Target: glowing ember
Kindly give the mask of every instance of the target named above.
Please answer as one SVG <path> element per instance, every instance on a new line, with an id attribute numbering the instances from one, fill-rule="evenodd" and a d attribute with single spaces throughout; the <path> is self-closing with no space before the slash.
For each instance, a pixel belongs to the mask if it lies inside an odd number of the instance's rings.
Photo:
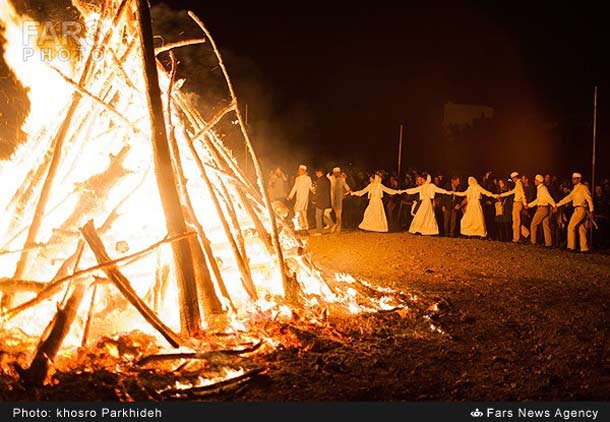
<path id="1" fill-rule="evenodd" d="M 230 380 L 240 376 L 245 373 L 244 369 L 240 369 L 236 370 L 232 370 L 228 369 L 224 370 L 222 374 L 216 379 L 212 378 L 204 378 L 200 376 L 196 379 L 192 381 L 176 381 L 174 385 L 165 389 L 158 390 L 158 393 L 162 393 L 171 389 L 174 390 L 184 390 L 203 387 L 212 385 L 216 383 L 220 380 Z"/>

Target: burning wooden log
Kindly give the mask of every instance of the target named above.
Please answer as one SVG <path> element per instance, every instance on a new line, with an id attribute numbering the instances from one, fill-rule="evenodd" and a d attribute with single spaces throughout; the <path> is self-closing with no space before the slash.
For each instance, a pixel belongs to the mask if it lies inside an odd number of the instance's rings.
<path id="1" fill-rule="evenodd" d="M 83 331 L 83 335 L 81 343 L 81 347 L 86 347 L 88 341 L 91 324 L 93 318 L 94 312 L 95 302 L 97 293 L 98 285 L 97 283 L 94 283 L 90 302 L 86 320 L 85 325 Z"/>
<path id="2" fill-rule="evenodd" d="M 215 188 L 217 196 L 222 199 L 222 203 L 229 218 L 228 220 L 233 227 L 232 231 L 234 234 L 238 248 L 243 260 L 247 263 L 249 263 L 245 242 L 236 210 L 233 204 L 225 185 L 222 183 L 216 183 Z"/>
<path id="3" fill-rule="evenodd" d="M 231 103 L 220 110 L 192 137 L 193 141 L 197 140 L 206 136 L 210 130 L 211 130 L 227 115 L 232 112 L 236 110 L 236 104 L 232 101 Z"/>
<path id="4" fill-rule="evenodd" d="M 182 170 L 179 147 L 173 132 L 170 132 L 170 139 L 172 151 L 176 165 L 176 170 L 178 178 L 180 191 L 189 222 L 194 226 L 198 234 L 205 256 L 206 262 L 202 264 L 206 269 L 208 264 L 215 278 L 220 291 L 223 296 L 228 302 L 235 313 L 236 310 L 228 292 L 223 278 L 214 255 L 210 242 L 202 226 L 198 220 L 189 196 L 186 186 L 187 181 Z M 206 300 L 206 296 L 212 286 L 207 286 L 203 285 L 201 291 L 204 296 L 204 300 Z M 211 313 L 220 313 L 210 304 L 206 309 L 210 309 Z M 209 303 L 212 299 L 207 299 Z"/>
<path id="5" fill-rule="evenodd" d="M 30 292 L 37 293 L 41 291 L 46 287 L 46 283 L 41 282 L 37 281 L 21 280 L 17 280 L 6 278 L 2 278 L 0 281 L 0 292 L 11 295 L 17 293 L 26 292 Z"/>
<path id="6" fill-rule="evenodd" d="M 37 348 L 35 356 L 30 366 L 24 374 L 24 381 L 37 385 L 43 385 L 48 373 L 50 361 L 53 361 L 58 352 L 61 345 L 68 333 L 76 316 L 87 286 L 83 283 L 74 283 L 73 290 L 69 298 L 62 307 L 58 309 L 56 316 L 51 322 L 47 329 L 48 335 L 42 339 Z"/>
<path id="7" fill-rule="evenodd" d="M 165 46 L 155 48 L 155 54 L 158 55 L 162 53 L 170 51 L 174 49 L 189 46 L 205 43 L 207 41 L 203 38 L 199 38 L 201 39 L 196 39 L 180 41 L 164 45 Z"/>
<path id="8" fill-rule="evenodd" d="M 144 366 L 150 363 L 157 362 L 180 360 L 186 359 L 189 360 L 208 360 L 230 356 L 242 355 L 252 353 L 256 351 L 264 344 L 261 340 L 258 343 L 237 349 L 217 350 L 206 352 L 175 353 L 171 353 L 147 356 L 137 361 L 135 365 Z"/>
<path id="9" fill-rule="evenodd" d="M 10 228 L 10 231 L 18 226 L 18 224 L 22 221 L 24 210 L 31 198 L 34 194 L 37 186 L 42 182 L 44 176 L 47 172 L 53 155 L 54 145 L 51 145 L 44 157 L 43 160 L 36 169 L 31 171 L 26 178 L 26 182 L 18 189 L 13 198 L 6 208 L 5 211 L 6 214 L 14 213 L 17 218 L 14 219 Z"/>
<path id="10" fill-rule="evenodd" d="M 219 393 L 231 388 L 235 388 L 245 383 L 262 374 L 266 373 L 267 368 L 263 367 L 259 367 L 245 372 L 237 376 L 231 377 L 208 385 L 200 386 L 195 386 L 191 388 L 183 389 L 170 389 L 163 391 L 163 395 L 168 397 L 177 396 L 185 396 L 193 398 L 200 398 L 203 396 L 210 395 L 216 392 Z"/>
<path id="11" fill-rule="evenodd" d="M 170 129 L 169 135 L 169 139 L 174 166 L 174 170 L 181 199 L 181 203 L 184 207 L 190 223 L 196 227 L 200 240 L 204 246 L 200 245 L 195 239 L 192 239 L 192 249 L 194 253 L 193 257 L 195 265 L 195 270 L 199 272 L 197 277 L 198 285 L 198 291 L 201 296 L 204 311 L 207 311 L 208 316 L 220 314 L 223 312 L 222 306 L 215 292 L 209 268 L 211 267 L 214 272 L 217 282 L 220 287 L 221 292 L 231 304 L 231 300 L 226 290 L 223 280 L 212 253 L 211 248 L 206 251 L 204 257 L 205 242 L 209 243 L 206 235 L 193 210 L 189 194 L 186 186 L 187 182 L 183 170 L 178 143 L 175 137 L 172 124 L 172 107 L 171 95 L 174 85 L 177 65 L 173 52 L 170 52 L 172 66 L 167 96 L 168 101 L 167 105 L 168 125 Z"/>
<path id="12" fill-rule="evenodd" d="M 157 182 L 168 229 L 170 235 L 176 235 L 187 231 L 179 195 L 177 191 L 165 121 L 153 42 L 153 34 L 149 7 L 146 0 L 135 0 L 137 11 L 137 21 L 142 49 L 144 73 L 147 88 L 146 92 L 149 106 L 153 140 L 153 147 Z M 201 330 L 201 318 L 198 301 L 197 284 L 192 252 L 190 243 L 186 240 L 172 244 L 179 291 L 182 329 L 189 335 L 197 335 Z"/>
<path id="13" fill-rule="evenodd" d="M 160 320 L 156 314 L 142 301 L 133 289 L 130 282 L 121 272 L 115 264 L 103 268 L 103 270 L 109 278 L 127 299 L 138 311 L 145 319 L 153 327 L 174 347 L 179 347 L 184 341 Z M 94 253 L 100 265 L 109 264 L 112 260 L 107 253 L 102 241 L 99 236 L 91 220 L 81 230 L 86 242 Z"/>
<path id="14" fill-rule="evenodd" d="M 170 275 L 170 270 L 169 265 L 162 263 L 161 256 L 159 252 L 157 255 L 157 268 L 155 272 L 155 282 L 152 289 L 150 290 L 145 298 L 149 303 L 152 302 L 153 309 L 157 314 L 160 309 L 162 304 L 162 300 L 163 296 L 167 290 L 168 282 Z"/>

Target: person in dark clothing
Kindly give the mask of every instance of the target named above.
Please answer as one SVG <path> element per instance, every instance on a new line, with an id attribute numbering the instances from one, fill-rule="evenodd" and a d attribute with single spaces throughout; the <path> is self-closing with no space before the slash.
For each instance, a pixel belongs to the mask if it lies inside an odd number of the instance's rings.
<path id="1" fill-rule="evenodd" d="M 357 221 L 355 216 L 356 212 L 356 200 L 361 198 L 353 197 L 348 195 L 344 198 L 343 205 L 343 217 L 342 226 L 343 228 L 352 229 L 357 227 Z M 351 187 L 358 186 L 359 184 L 357 180 L 356 176 L 353 172 L 345 173 L 345 179 L 347 184 Z"/>
<path id="2" fill-rule="evenodd" d="M 548 174 L 544 176 L 544 183 L 546 186 L 552 198 L 556 201 L 558 201 L 561 194 L 560 191 L 560 187 L 556 178 L 554 178 L 550 175 Z"/>
<path id="3" fill-rule="evenodd" d="M 549 193 L 555 202 L 558 202 L 562 197 L 559 183 L 557 177 L 553 177 L 549 174 L 544 175 L 544 183 L 547 188 Z M 549 219 L 553 240 L 553 247 L 557 248 L 559 244 L 559 240 L 555 238 L 559 233 L 559 223 L 560 213 L 556 212 L 550 215 L 550 221 Z"/>
<path id="4" fill-rule="evenodd" d="M 528 239 L 528 243 L 531 235 L 529 231 L 531 224 L 533 214 L 535 210 L 525 207 L 521 213 L 522 233 L 524 237 Z M 532 202 L 536 197 L 536 187 L 530 181 L 529 177 L 525 175 L 521 175 L 521 179 L 527 203 Z"/>
<path id="5" fill-rule="evenodd" d="M 343 224 L 343 228 L 354 229 L 358 227 L 363 218 L 364 210 L 366 207 L 366 198 L 348 195 L 348 196 L 344 198 Z M 361 171 L 357 171 L 347 176 L 346 180 L 351 189 L 356 190 L 362 189 L 369 184 L 365 173 Z"/>
<path id="6" fill-rule="evenodd" d="M 460 209 L 461 203 L 463 198 L 452 195 L 442 195 L 443 203 L 443 208 L 442 206 L 443 216 L 444 236 L 451 237 L 456 237 L 459 233 L 459 223 L 461 215 Z M 457 192 L 461 191 L 461 179 L 457 176 L 453 176 L 451 179 L 450 184 L 446 189 L 451 192 Z"/>
<path id="7" fill-rule="evenodd" d="M 526 196 L 526 199 L 528 203 L 532 201 L 536 198 L 536 192 L 537 194 L 536 188 L 530 181 L 529 177 L 525 175 L 522 175 L 521 179 L 523 184 L 524 191 Z"/>
<path id="8" fill-rule="evenodd" d="M 512 211 L 513 201 L 507 197 L 499 198 L 495 205 L 495 218 L 494 218 L 498 240 L 504 242 L 510 242 L 512 239 Z M 509 191 L 510 189 L 507 182 L 502 179 L 499 179 L 498 186 L 496 190 L 498 194 L 501 194 Z"/>
<path id="9" fill-rule="evenodd" d="M 560 208 L 555 212 L 557 224 L 553 236 L 554 241 L 552 245 L 556 248 L 567 248 L 567 227 L 573 211 L 571 204 L 569 204 Z M 562 199 L 569 194 L 571 190 L 567 183 L 560 184 L 560 192 L 559 197 L 556 202 Z"/>
<path id="10" fill-rule="evenodd" d="M 433 201 L 434 211 L 435 217 L 439 227 L 439 233 L 441 236 L 445 236 L 444 231 L 444 213 L 443 211 L 444 199 L 441 195 L 437 195 Z M 440 188 L 444 188 L 442 181 L 442 177 L 437 176 L 433 178 L 432 183 L 436 186 Z"/>
<path id="11" fill-rule="evenodd" d="M 605 194 L 602 186 L 598 185 L 599 186 L 595 186 L 594 197 L 593 195 L 595 214 L 597 216 L 604 217 L 608 218 L 610 209 L 609 211 L 610 206 L 609 201 Z"/>
<path id="12" fill-rule="evenodd" d="M 495 228 L 494 220 L 495 210 L 495 202 L 492 198 L 486 197 L 482 197 L 481 202 L 483 213 L 488 234 L 487 235 L 487 239 L 492 240 L 497 240 L 497 234 Z M 481 186 L 485 189 L 490 192 L 494 192 L 497 190 L 493 180 L 491 171 L 487 171 L 481 182 Z"/>
<path id="13" fill-rule="evenodd" d="M 403 199 L 402 195 L 387 195 L 384 202 L 389 232 L 397 232 L 402 229 L 402 225 L 401 221 L 404 213 L 403 210 Z M 398 178 L 394 177 L 390 177 L 389 182 L 389 188 L 396 190 L 400 190 L 400 184 Z"/>
<path id="14" fill-rule="evenodd" d="M 326 177 L 325 172 L 321 169 L 316 169 L 316 178 L 314 184 L 314 191 L 313 200 L 315 204 L 315 210 L 316 232 L 314 235 L 318 236 L 322 234 L 324 228 L 323 225 L 323 219 L 327 226 L 332 226 L 333 222 L 330 216 L 332 211 L 331 205 L 330 188 L 330 180 Z"/>
<path id="15" fill-rule="evenodd" d="M 597 230 L 595 230 L 592 239 L 594 246 L 600 249 L 607 249 L 610 245 L 610 200 L 605 194 L 603 185 L 597 185 L 595 188 L 593 198 L 595 211 L 594 216 L 597 226 Z"/>

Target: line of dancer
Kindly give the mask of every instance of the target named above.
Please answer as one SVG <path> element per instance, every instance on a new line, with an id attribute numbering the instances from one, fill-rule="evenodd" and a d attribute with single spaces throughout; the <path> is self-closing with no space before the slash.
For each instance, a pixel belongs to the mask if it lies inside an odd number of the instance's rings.
<path id="1" fill-rule="evenodd" d="M 308 230 L 306 214 L 310 193 L 314 193 L 314 200 L 316 208 L 316 235 L 320 235 L 323 229 L 328 229 L 332 232 L 341 230 L 341 219 L 343 198 L 348 195 L 361 196 L 367 195 L 369 202 L 361 222 L 358 227 L 362 230 L 376 232 L 388 232 L 388 224 L 382 199 L 386 195 L 418 195 L 417 210 L 413 209 L 414 216 L 409 228 L 409 233 L 427 236 L 439 235 L 439 229 L 434 208 L 435 195 L 450 195 L 454 198 L 465 198 L 460 206 L 465 209 L 460 225 L 461 236 L 469 237 L 486 238 L 487 232 L 484 213 L 481 204 L 481 198 L 485 196 L 500 201 L 512 196 L 512 231 L 514 244 L 520 242 L 522 228 L 521 213 L 523 209 L 536 208 L 529 230 L 531 243 L 536 244 L 538 227 L 542 226 L 545 247 L 552 247 L 551 215 L 564 205 L 571 204 L 574 210 L 568 225 L 567 236 L 567 248 L 571 251 L 577 251 L 577 238 L 581 252 L 588 252 L 589 248 L 587 224 L 594 210 L 594 203 L 588 187 L 582 183 L 582 174 L 572 173 L 573 190 L 557 203 L 550 194 L 542 176 L 537 174 L 534 181 L 537 191 L 536 198 L 528 203 L 519 172 L 513 172 L 510 176 L 515 185 L 513 189 L 500 194 L 495 194 L 482 187 L 474 177 L 468 177 L 468 188 L 464 191 L 457 191 L 457 186 L 451 186 L 452 191 L 444 189 L 432 183 L 431 175 L 420 176 L 416 187 L 401 190 L 389 188 L 382 183 L 383 175 L 379 172 L 369 178 L 370 183 L 363 189 L 353 192 L 345 180 L 345 175 L 338 166 L 329 175 L 320 169 L 316 169 L 316 178 L 314 182 L 307 174 L 307 167 L 301 164 L 298 177 L 287 199 L 296 196 L 294 224 L 297 229 Z M 336 223 L 332 222 L 331 213 L 335 213 Z"/>

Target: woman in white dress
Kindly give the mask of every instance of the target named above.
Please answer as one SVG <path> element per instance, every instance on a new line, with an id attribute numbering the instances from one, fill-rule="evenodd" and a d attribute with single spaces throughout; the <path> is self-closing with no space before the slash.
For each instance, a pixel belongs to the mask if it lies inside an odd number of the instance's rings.
<path id="1" fill-rule="evenodd" d="M 365 188 L 359 191 L 355 191 L 350 192 L 350 195 L 362 196 L 366 193 L 370 199 L 369 204 L 365 211 L 363 220 L 358 227 L 362 230 L 377 232 L 388 232 L 388 225 L 382 200 L 383 194 L 384 192 L 391 195 L 395 195 L 401 193 L 400 191 L 394 190 L 384 186 L 381 182 L 382 180 L 380 175 L 376 173 L 374 180 Z"/>
<path id="2" fill-rule="evenodd" d="M 419 186 L 401 191 L 411 195 L 414 194 L 419 193 L 419 197 L 420 205 L 416 213 L 410 226 L 409 231 L 411 234 L 434 235 L 438 235 L 439 231 L 438 224 L 436 220 L 434 209 L 432 201 L 437 193 L 442 194 L 452 194 L 452 193 L 431 183 L 431 176 L 428 175 L 425 182 Z"/>
<path id="3" fill-rule="evenodd" d="M 468 177 L 468 184 L 469 186 L 465 192 L 455 192 L 454 195 L 459 196 L 466 197 L 467 201 L 466 211 L 461 221 L 461 234 L 465 236 L 477 236 L 483 238 L 487 236 L 485 221 L 480 201 L 482 195 L 498 199 L 500 195 L 496 195 L 486 190 L 478 184 L 477 180 L 473 177 Z"/>

